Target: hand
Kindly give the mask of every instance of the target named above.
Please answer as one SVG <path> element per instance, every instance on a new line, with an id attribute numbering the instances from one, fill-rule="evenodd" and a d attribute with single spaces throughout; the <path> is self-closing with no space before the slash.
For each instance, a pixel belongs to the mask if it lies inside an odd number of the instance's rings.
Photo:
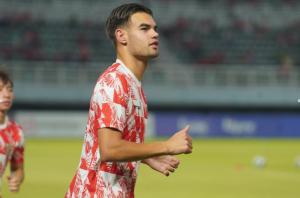
<path id="1" fill-rule="evenodd" d="M 188 132 L 190 128 L 190 127 L 188 124 L 186 127 L 176 133 L 166 141 L 169 152 L 171 155 L 175 155 L 184 153 L 187 154 L 192 153 L 192 139 Z"/>
<path id="2" fill-rule="evenodd" d="M 21 184 L 23 180 L 23 176 L 21 174 L 13 173 L 11 175 L 7 177 L 9 190 L 12 192 L 18 192 Z"/>
<path id="3" fill-rule="evenodd" d="M 180 162 L 176 157 L 168 155 L 164 155 L 166 156 L 161 156 L 149 158 L 143 161 L 148 165 L 148 166 L 157 171 L 165 175 L 165 176 L 169 176 L 170 172 L 174 172 L 176 168 L 177 169 Z"/>

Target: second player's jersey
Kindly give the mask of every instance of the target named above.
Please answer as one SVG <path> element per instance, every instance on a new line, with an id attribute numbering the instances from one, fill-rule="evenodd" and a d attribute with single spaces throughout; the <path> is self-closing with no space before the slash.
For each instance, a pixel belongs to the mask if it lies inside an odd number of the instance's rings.
<path id="1" fill-rule="evenodd" d="M 6 116 L 4 124 L 0 125 L 0 179 L 3 175 L 6 167 L 8 163 L 9 162 L 13 164 L 18 164 L 23 163 L 24 159 L 24 139 L 23 132 L 20 126 L 15 123 L 16 122 L 10 121 Z"/>
<path id="2" fill-rule="evenodd" d="M 69 189 L 66 195 L 67 198 L 98 198 L 102 197 L 109 198 L 133 198 L 139 162 L 101 162 L 98 141 L 98 129 L 107 127 L 119 130 L 124 140 L 139 143 L 143 143 L 147 117 L 148 115 L 146 101 L 140 81 L 133 74 L 121 61 L 118 60 L 101 75 L 96 84 L 90 104 L 89 116 L 84 141 L 81 157 L 80 164 L 76 174 L 72 181 Z"/>

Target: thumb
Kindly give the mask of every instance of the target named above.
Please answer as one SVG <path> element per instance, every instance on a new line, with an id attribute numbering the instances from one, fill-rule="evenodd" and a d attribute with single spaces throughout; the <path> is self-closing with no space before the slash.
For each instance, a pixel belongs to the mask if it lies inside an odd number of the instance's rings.
<path id="1" fill-rule="evenodd" d="M 187 135 L 191 127 L 189 126 L 191 125 L 186 125 L 183 130 Z"/>

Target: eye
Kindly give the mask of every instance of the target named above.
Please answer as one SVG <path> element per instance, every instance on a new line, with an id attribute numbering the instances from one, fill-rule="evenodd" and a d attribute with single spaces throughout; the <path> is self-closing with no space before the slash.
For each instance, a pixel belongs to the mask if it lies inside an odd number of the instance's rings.
<path id="1" fill-rule="evenodd" d="M 5 87 L 6 89 L 8 90 L 6 91 L 13 92 L 13 87 L 12 86 L 9 86 Z"/>

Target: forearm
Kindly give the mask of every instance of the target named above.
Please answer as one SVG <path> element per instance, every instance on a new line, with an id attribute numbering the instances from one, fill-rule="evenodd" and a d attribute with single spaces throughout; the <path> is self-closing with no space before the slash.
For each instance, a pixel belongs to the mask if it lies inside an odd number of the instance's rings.
<path id="1" fill-rule="evenodd" d="M 24 168 L 23 164 L 20 164 L 16 165 L 11 165 L 11 175 L 15 177 L 17 177 L 20 182 L 23 182 L 24 178 Z"/>
<path id="2" fill-rule="evenodd" d="M 132 161 L 143 160 L 156 156 L 168 154 L 168 149 L 165 143 L 164 142 L 144 143 L 135 143 L 124 140 L 123 140 L 116 142 L 106 147 L 102 147 L 102 151 L 100 148 L 101 156 L 101 161 Z"/>
<path id="3" fill-rule="evenodd" d="M 11 192 L 18 192 L 20 188 L 20 186 L 22 183 L 24 179 L 24 171 L 23 166 L 19 167 L 16 168 L 12 169 L 11 170 L 11 174 L 7 177 L 8 183 L 8 187 Z"/>
<path id="4" fill-rule="evenodd" d="M 174 134 L 172 137 L 167 140 L 162 142 L 142 143 L 138 143 L 127 141 L 122 138 L 122 133 L 116 129 L 110 128 L 102 128 L 98 130 L 98 139 L 100 155 L 100 161 L 133 161 L 142 160 L 153 157 L 164 155 L 176 155 L 184 153 L 187 154 L 192 152 L 192 142 L 191 138 L 187 133 L 189 126 L 188 126 Z"/>

